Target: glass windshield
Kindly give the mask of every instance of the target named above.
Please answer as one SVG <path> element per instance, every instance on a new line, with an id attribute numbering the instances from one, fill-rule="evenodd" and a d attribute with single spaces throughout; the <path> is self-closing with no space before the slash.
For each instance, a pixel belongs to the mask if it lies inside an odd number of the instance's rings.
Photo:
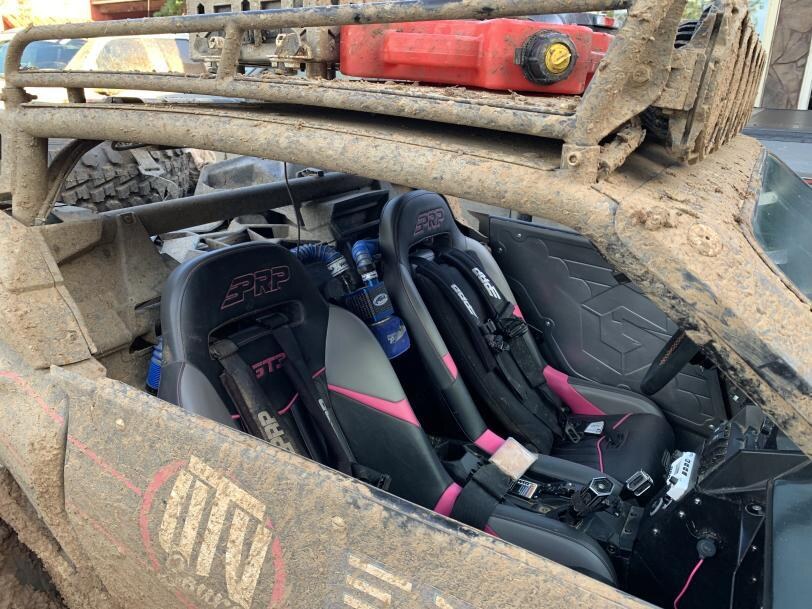
<path id="1" fill-rule="evenodd" d="M 21 68 L 56 69 L 64 69 L 77 52 L 84 44 L 86 40 L 76 39 L 77 40 L 39 41 L 30 43 L 23 52 L 21 64 Z M 0 44 L 0 75 L 4 75 L 4 67 L 9 41 L 5 41 Z"/>
<path id="2" fill-rule="evenodd" d="M 807 297 L 812 298 L 812 188 L 773 155 L 768 155 L 765 161 L 762 188 L 755 211 L 753 222 L 755 236 L 770 258 Z"/>

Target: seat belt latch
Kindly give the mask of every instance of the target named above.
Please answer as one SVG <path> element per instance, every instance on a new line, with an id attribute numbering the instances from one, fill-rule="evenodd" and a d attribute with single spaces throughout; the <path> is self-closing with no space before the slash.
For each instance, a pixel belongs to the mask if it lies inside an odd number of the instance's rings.
<path id="1" fill-rule="evenodd" d="M 581 441 L 582 437 L 576 428 L 570 420 L 566 420 L 564 427 L 564 432 L 566 436 L 573 444 L 577 444 Z"/>
<path id="2" fill-rule="evenodd" d="M 502 445 L 488 460 L 495 465 L 506 475 L 511 478 L 514 482 L 523 476 L 530 467 L 535 463 L 539 455 L 527 449 L 510 436 Z"/>
<path id="3" fill-rule="evenodd" d="M 639 470 L 630 477 L 625 483 L 626 488 L 637 497 L 641 496 L 653 486 L 653 478 L 643 470 Z"/>

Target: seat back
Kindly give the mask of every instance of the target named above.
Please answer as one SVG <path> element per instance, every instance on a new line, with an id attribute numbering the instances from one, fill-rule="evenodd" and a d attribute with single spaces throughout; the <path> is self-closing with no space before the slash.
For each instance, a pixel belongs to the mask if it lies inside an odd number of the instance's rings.
<path id="1" fill-rule="evenodd" d="M 162 306 L 164 361 L 159 396 L 190 411 L 234 427 L 243 428 L 231 395 L 222 381 L 224 368 L 212 354 L 211 345 L 225 338 L 234 343 L 242 360 L 250 365 L 267 401 L 260 406 L 270 415 L 267 420 L 293 421 L 294 436 L 274 443 L 286 449 L 296 448 L 306 456 L 333 466 L 323 437 L 301 402 L 286 370 L 290 358 L 279 346 L 265 320 L 284 315 L 300 349 L 308 372 L 322 389 L 357 463 L 391 477 L 390 491 L 415 503 L 442 511 L 449 495 L 458 491 L 441 464 L 413 412 L 384 352 L 363 322 L 345 310 L 326 304 L 298 259 L 281 246 L 267 243 L 249 243 L 207 253 L 177 267 L 164 288 Z"/>
<path id="2" fill-rule="evenodd" d="M 480 412 L 495 413 L 501 427 L 516 437 L 532 442 L 539 451 L 549 451 L 554 439 L 550 428 L 528 411 L 496 373 L 488 374 L 478 366 L 474 351 L 450 298 L 441 297 L 414 264 L 421 257 L 434 258 L 440 251 L 458 250 L 471 255 L 503 297 L 514 306 L 513 315 L 521 316 L 507 282 L 489 251 L 484 245 L 464 235 L 455 222 L 447 202 L 441 195 L 425 191 L 412 191 L 390 201 L 383 210 L 380 240 L 385 266 L 384 277 L 388 288 L 430 373 L 465 435 L 486 452 L 492 452 L 502 444 L 501 437 L 489 430 Z M 443 271 L 463 295 L 471 315 L 480 321 L 488 317 L 482 313 L 479 291 L 454 268 L 444 265 Z M 543 362 L 531 335 L 527 333 L 521 340 L 535 360 Z M 534 400 L 533 406 L 537 414 L 550 407 Z M 532 389 L 524 399 L 539 400 Z M 467 379 L 462 379 L 456 363 L 466 372 Z M 517 369 L 512 372 L 514 379 L 521 379 L 521 372 Z M 442 331 L 436 326 L 435 319 L 442 319 Z M 553 427 L 556 427 L 555 414 L 551 414 Z"/>

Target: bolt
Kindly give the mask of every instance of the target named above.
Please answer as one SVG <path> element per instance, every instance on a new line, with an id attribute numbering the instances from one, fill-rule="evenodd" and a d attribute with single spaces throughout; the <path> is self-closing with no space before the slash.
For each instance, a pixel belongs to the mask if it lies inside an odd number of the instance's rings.
<path id="1" fill-rule="evenodd" d="M 516 236 L 517 239 L 521 239 L 523 237 L 522 233 L 517 233 Z"/>
<path id="2" fill-rule="evenodd" d="M 115 420 L 115 425 L 117 429 L 117 430 L 122 431 L 125 429 L 125 424 L 123 420 L 124 419 L 119 418 Z"/>
<path id="3" fill-rule="evenodd" d="M 331 522 L 334 528 L 339 529 L 345 529 L 346 525 L 344 521 L 341 517 L 336 516 L 331 519 Z"/>
<path id="4" fill-rule="evenodd" d="M 686 515 L 685 511 L 681 510 L 679 511 L 678 512 L 678 516 L 680 519 L 684 519 L 686 516 Z"/>
<path id="5" fill-rule="evenodd" d="M 756 576 L 752 576 L 750 579 L 751 583 L 756 583 L 758 582 L 758 578 Z"/>
<path id="6" fill-rule="evenodd" d="M 754 552 L 758 551 L 758 546 L 754 544 L 755 545 L 752 545 L 750 549 Z"/>
<path id="7" fill-rule="evenodd" d="M 701 505 L 702 502 L 700 497 L 695 497 L 693 500 L 694 505 L 698 506 Z"/>
<path id="8" fill-rule="evenodd" d="M 653 528 L 652 531 L 652 535 L 656 536 L 659 535 L 660 531 L 658 528 Z"/>
<path id="9" fill-rule="evenodd" d="M 651 76 L 651 72 L 648 66 L 641 65 L 634 69 L 632 76 L 633 81 L 638 84 L 642 84 L 650 80 Z"/>

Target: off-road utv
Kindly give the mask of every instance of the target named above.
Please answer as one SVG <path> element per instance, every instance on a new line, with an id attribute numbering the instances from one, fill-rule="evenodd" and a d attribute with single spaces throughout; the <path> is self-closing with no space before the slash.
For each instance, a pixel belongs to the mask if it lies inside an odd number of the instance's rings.
<path id="1" fill-rule="evenodd" d="M 750 112 L 764 57 L 743 0 L 713 1 L 695 23 L 680 25 L 685 0 L 469 0 L 443 2 L 411 1 L 356 5 L 321 3 L 224 14 L 203 1 L 186 17 L 30 28 L 10 42 L 6 67 L 3 176 L 10 189 L 0 221 L 2 340 L 0 344 L 0 516 L 38 556 L 69 607 L 515 608 L 550 607 L 796 608 L 808 606 L 812 585 L 807 548 L 812 537 L 810 248 L 810 190 L 752 139 L 738 135 Z M 204 170 L 206 193 L 97 214 L 58 200 L 64 180 L 79 158 L 100 141 L 215 150 L 239 156 Z M 32 41 L 177 32 L 196 34 L 215 73 L 193 78 L 164 74 L 19 69 L 20 57 Z M 522 18 L 527 14 L 628 9 L 624 25 L 613 33 Z M 82 89 L 102 87 L 191 94 L 175 103 L 84 103 Z M 342 75 L 341 66 L 357 54 L 377 70 L 427 69 L 420 83 Z M 471 74 L 480 62 L 502 61 L 503 77 L 528 88 L 523 92 L 493 90 L 489 74 Z M 25 87 L 67 87 L 73 103 L 54 105 L 29 101 Z M 338 55 L 319 54 L 301 30 L 334 39 Z M 75 139 L 48 163 L 49 138 Z M 543 93 L 563 83 L 584 88 L 577 96 Z M 488 56 L 481 35 L 499 43 Z M 482 87 L 452 86 L 459 76 Z M 268 8 L 248 1 L 233 10 Z M 291 55 L 286 32 L 300 41 Z"/>

